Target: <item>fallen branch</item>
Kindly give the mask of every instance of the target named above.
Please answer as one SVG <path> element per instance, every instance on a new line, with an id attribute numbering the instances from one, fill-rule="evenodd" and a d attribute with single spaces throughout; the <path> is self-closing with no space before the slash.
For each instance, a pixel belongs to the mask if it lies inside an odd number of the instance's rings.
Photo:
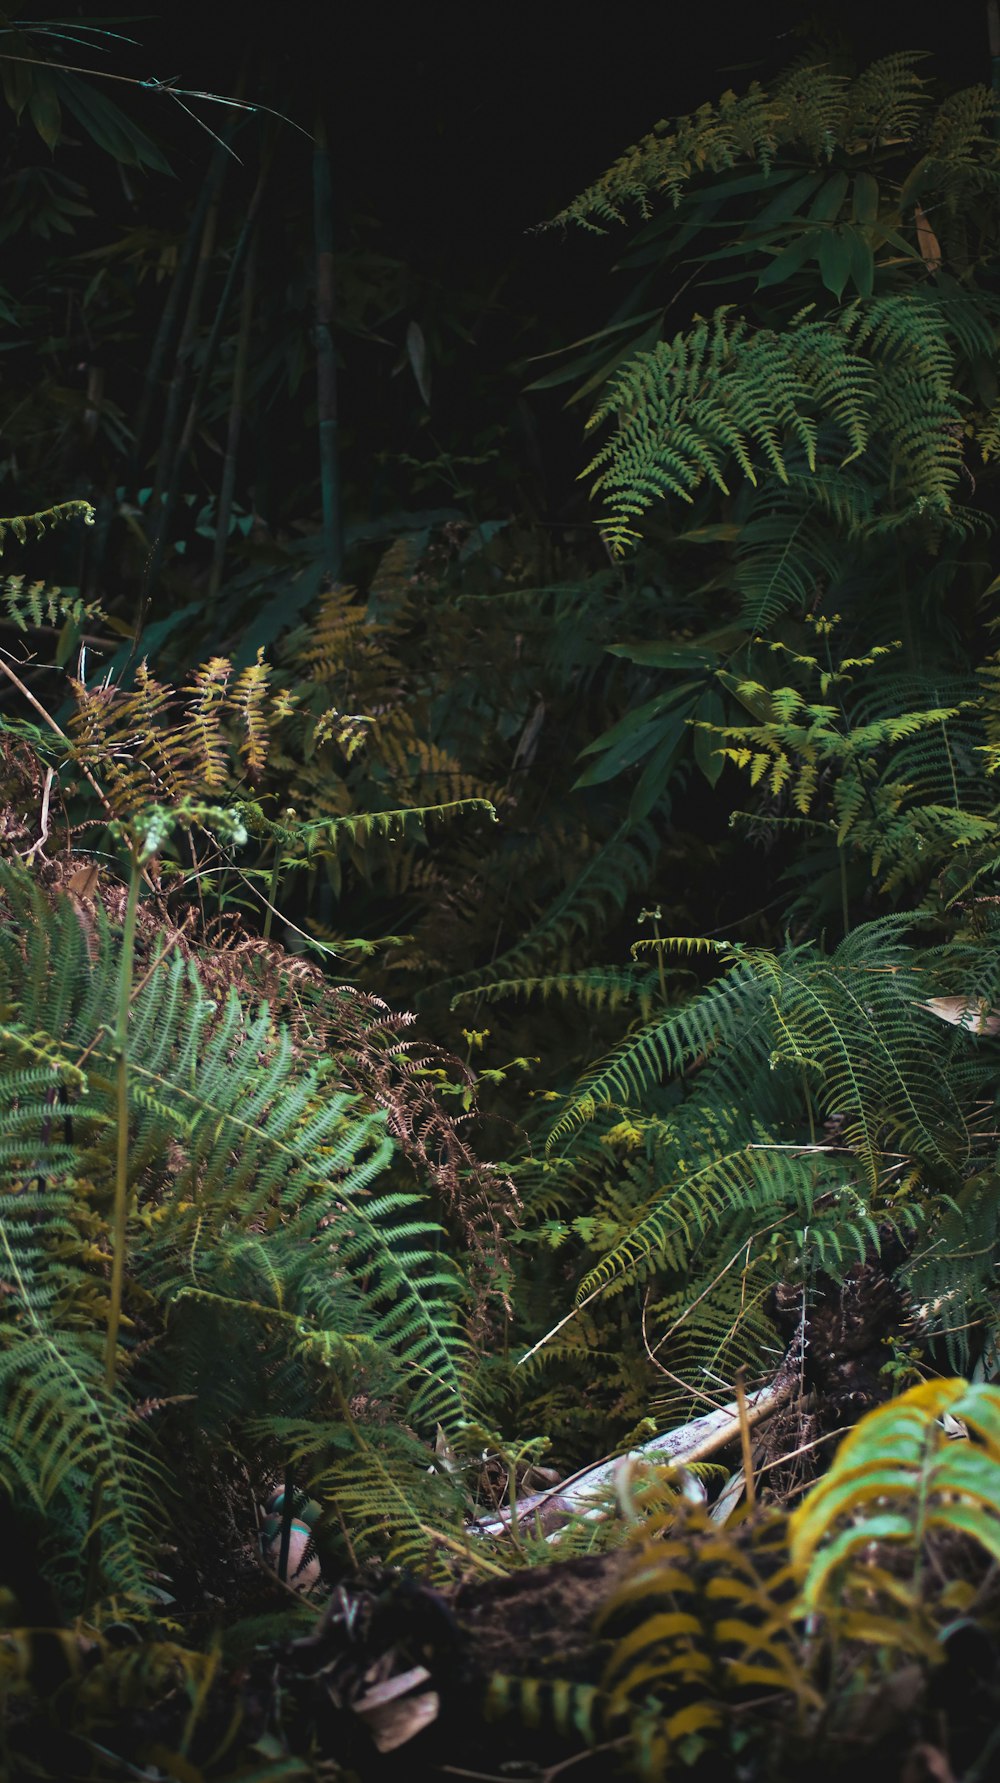
<path id="1" fill-rule="evenodd" d="M 510 1528 L 513 1513 L 517 1519 L 530 1518 L 548 1535 L 571 1516 L 592 1512 L 594 1498 L 607 1492 L 623 1461 L 644 1460 L 682 1468 L 707 1459 L 731 1443 L 741 1441 L 740 1405 L 736 1400 L 621 1455 L 611 1456 L 581 1471 L 544 1492 L 519 1499 L 514 1507 L 504 1506 L 491 1516 L 478 1519 L 470 1527 L 471 1534 L 501 1535 Z M 767 1418 L 799 1389 L 798 1378 L 780 1374 L 774 1382 L 745 1397 L 745 1426 L 747 1430 Z"/>

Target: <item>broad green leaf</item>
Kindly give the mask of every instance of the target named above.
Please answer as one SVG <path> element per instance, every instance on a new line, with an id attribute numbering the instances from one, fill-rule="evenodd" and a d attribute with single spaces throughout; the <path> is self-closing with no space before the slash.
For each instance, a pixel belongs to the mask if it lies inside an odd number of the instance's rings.
<path id="1" fill-rule="evenodd" d="M 784 188 L 748 226 L 744 238 L 750 245 L 754 245 L 756 236 L 776 224 L 787 221 L 797 212 L 799 208 L 816 190 L 823 176 L 817 173 L 808 173 Z"/>
<path id="2" fill-rule="evenodd" d="M 852 248 L 848 230 L 838 227 L 825 232 L 819 246 L 819 264 L 823 283 L 836 299 L 840 299 L 851 270 Z"/>
<path id="3" fill-rule="evenodd" d="M 660 714 L 688 698 L 699 690 L 699 683 L 689 681 L 667 689 L 633 710 L 601 736 L 586 746 L 580 753 L 581 758 L 604 751 L 630 736 Z"/>
<path id="4" fill-rule="evenodd" d="M 0 78 L 2 78 L 4 97 L 15 118 L 19 122 L 33 90 L 34 80 L 34 71 L 22 63 L 4 60 L 0 64 Z"/>
<path id="5" fill-rule="evenodd" d="M 685 719 L 681 717 L 672 721 L 671 728 L 664 731 L 662 738 L 643 771 L 630 802 L 629 811 L 629 822 L 637 823 L 647 816 L 666 790 L 674 768 L 684 753 L 687 740 Z"/>
<path id="6" fill-rule="evenodd" d="M 718 751 L 722 742 L 721 738 L 711 732 L 700 728 L 699 723 L 694 724 L 694 760 L 711 787 L 715 787 L 724 768 L 724 758 Z M 695 710 L 694 720 L 721 726 L 725 721 L 725 710 L 724 703 L 716 687 L 711 685 L 703 694 Z"/>
<path id="7" fill-rule="evenodd" d="M 765 697 L 767 690 L 761 689 L 759 693 L 751 692 L 744 681 L 727 670 L 717 671 L 719 681 L 739 702 L 754 719 L 761 723 L 770 723 L 772 718 L 770 699 Z"/>
<path id="8" fill-rule="evenodd" d="M 653 720 L 624 737 L 600 754 L 573 784 L 573 790 L 604 783 L 626 769 L 634 766 L 655 747 L 661 734 L 662 727 L 658 720 Z"/>
<path id="9" fill-rule="evenodd" d="M 822 234 L 819 230 L 807 229 L 776 256 L 760 275 L 757 282 L 757 290 L 778 286 L 799 271 L 804 264 L 818 252 Z"/>
<path id="10" fill-rule="evenodd" d="M 159 148 L 116 104 L 86 81 L 61 70 L 54 77 L 58 96 L 96 144 L 122 163 L 166 173 L 171 171 Z"/>
<path id="11" fill-rule="evenodd" d="M 878 182 L 870 172 L 862 171 L 856 175 L 853 183 L 852 214 L 854 222 L 863 227 L 874 224 L 878 215 L 879 191 Z"/>
<path id="12" fill-rule="evenodd" d="M 693 642 L 686 644 L 667 641 L 653 643 L 619 644 L 607 646 L 607 652 L 642 666 L 691 670 L 701 667 L 710 668 L 716 659 L 714 654 L 703 650 L 699 643 Z"/>
<path id="13" fill-rule="evenodd" d="M 52 81 L 43 71 L 39 70 L 32 84 L 28 104 L 30 116 L 40 137 L 50 149 L 54 149 L 60 140 L 62 119 L 60 105 Z"/>
<path id="14" fill-rule="evenodd" d="M 840 213 L 849 185 L 848 175 L 842 171 L 837 171 L 827 180 L 817 196 L 808 214 L 811 223 L 832 223 Z"/>
<path id="15" fill-rule="evenodd" d="M 883 222 L 878 225 L 876 233 L 877 237 L 896 249 L 901 254 L 911 260 L 922 262 L 922 257 L 918 249 L 895 230 L 889 227 Z"/>
<path id="16" fill-rule="evenodd" d="M 855 229 L 849 232 L 850 250 L 850 269 L 852 281 L 860 296 L 866 299 L 872 295 L 874 282 L 874 255 L 870 243 L 860 231 Z"/>

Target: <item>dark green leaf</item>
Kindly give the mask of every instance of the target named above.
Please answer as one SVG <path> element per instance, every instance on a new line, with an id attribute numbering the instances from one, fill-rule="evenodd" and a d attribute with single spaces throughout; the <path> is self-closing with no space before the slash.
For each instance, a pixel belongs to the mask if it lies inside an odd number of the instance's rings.
<path id="1" fill-rule="evenodd" d="M 808 259 L 817 254 L 822 237 L 822 232 L 812 229 L 805 231 L 777 255 L 758 277 L 757 290 L 779 285 L 799 271 Z"/>
<path id="2" fill-rule="evenodd" d="M 682 719 L 676 719 L 663 735 L 661 740 L 642 773 L 633 793 L 629 808 L 630 822 L 635 823 L 644 819 L 663 796 L 669 783 L 673 769 L 684 753 L 686 744 L 686 725 Z"/>
<path id="3" fill-rule="evenodd" d="M 809 221 L 816 223 L 832 223 L 840 213 L 849 185 L 847 173 L 839 171 L 830 176 L 821 189 L 809 211 Z"/>
<path id="4" fill-rule="evenodd" d="M 819 249 L 819 265 L 824 286 L 839 300 L 851 271 L 852 249 L 848 231 L 840 227 L 824 232 Z"/>
<path id="5" fill-rule="evenodd" d="M 60 69 L 53 77 L 59 97 L 97 145 L 122 163 L 169 173 L 170 168 L 155 143 L 127 117 L 124 111 L 90 84 Z"/>
<path id="6" fill-rule="evenodd" d="M 878 183 L 871 172 L 859 172 L 855 177 L 853 188 L 852 211 L 853 221 L 862 226 L 869 226 L 875 223 L 878 215 L 879 193 Z"/>
<path id="7" fill-rule="evenodd" d="M 637 727 L 626 736 L 620 737 L 614 745 L 606 749 L 574 782 L 573 790 L 606 782 L 634 765 L 657 746 L 666 726 L 672 730 L 680 721 L 668 715 L 662 722 L 658 719 Z"/>
<path id="8" fill-rule="evenodd" d="M 870 243 L 858 229 L 849 231 L 851 279 L 860 296 L 866 299 L 872 295 L 874 282 L 874 257 Z"/>
<path id="9" fill-rule="evenodd" d="M 772 200 L 747 228 L 746 239 L 752 242 L 755 236 L 777 223 L 785 222 L 795 214 L 803 203 L 814 193 L 822 177 L 819 173 L 810 173 L 798 179 Z"/>
<path id="10" fill-rule="evenodd" d="M 32 84 L 28 105 L 30 116 L 40 137 L 50 149 L 54 149 L 60 140 L 61 132 L 61 108 L 51 79 L 42 71 L 38 71 L 38 76 Z"/>
<path id="11" fill-rule="evenodd" d="M 723 740 L 711 732 L 700 729 L 696 723 L 694 730 L 694 760 L 711 787 L 717 784 L 724 765 L 724 758 L 718 752 Z M 694 714 L 696 720 L 721 726 L 725 721 L 725 706 L 717 688 L 713 686 L 707 689 L 699 701 Z"/>
<path id="12" fill-rule="evenodd" d="M 607 647 L 609 653 L 644 666 L 687 670 L 689 672 L 699 667 L 709 668 L 714 662 L 714 656 L 704 651 L 698 643 L 659 642 L 611 645 Z"/>
<path id="13" fill-rule="evenodd" d="M 625 740 L 671 707 L 686 700 L 692 701 L 700 689 L 700 682 L 688 681 L 666 690 L 633 710 L 601 736 L 586 746 L 580 753 L 581 758 L 602 752 Z"/>
<path id="14" fill-rule="evenodd" d="M 33 70 L 21 63 L 4 60 L 0 65 L 0 73 L 2 77 L 4 97 L 16 120 L 19 122 L 34 87 Z"/>

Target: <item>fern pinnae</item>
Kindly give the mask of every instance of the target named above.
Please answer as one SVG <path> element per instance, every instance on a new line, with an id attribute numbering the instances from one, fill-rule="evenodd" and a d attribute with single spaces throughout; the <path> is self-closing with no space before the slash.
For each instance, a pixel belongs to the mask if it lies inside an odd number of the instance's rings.
<path id="1" fill-rule="evenodd" d="M 110 1524 L 113 1538 L 104 1545 L 103 1564 L 110 1581 L 140 1606 L 149 1602 L 148 1582 L 155 1525 L 154 1471 L 148 1457 L 130 1441 L 121 1405 L 106 1393 L 99 1351 L 71 1332 L 55 1333 L 40 1316 L 37 1300 L 24 1278 L 4 1220 L 0 1218 L 0 1242 L 29 1330 L 7 1329 L 0 1351 L 0 1400 L 13 1443 L 0 1449 L 0 1463 L 9 1487 L 21 1487 L 43 1508 L 69 1488 L 76 1490 L 76 1477 L 81 1464 L 90 1463 L 103 1492 L 104 1520 Z"/>
<path id="2" fill-rule="evenodd" d="M 550 1151 L 561 1141 L 567 1139 L 580 1123 L 591 1119 L 598 1105 L 637 1100 L 645 1086 L 662 1081 L 663 1075 L 683 1069 L 687 1062 L 713 1052 L 743 1005 L 759 1004 L 761 997 L 760 981 L 749 963 L 737 959 L 726 975 L 700 997 L 660 1014 L 627 1037 L 581 1081 L 547 1137 L 545 1150 Z"/>

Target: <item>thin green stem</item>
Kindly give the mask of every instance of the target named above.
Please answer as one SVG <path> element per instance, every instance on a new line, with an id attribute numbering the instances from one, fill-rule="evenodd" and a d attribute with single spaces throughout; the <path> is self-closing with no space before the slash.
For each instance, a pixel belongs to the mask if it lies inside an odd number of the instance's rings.
<path id="1" fill-rule="evenodd" d="M 657 965 L 661 996 L 664 1005 L 666 1006 L 668 1001 L 663 960 L 663 949 L 660 934 L 658 917 L 654 917 L 653 921 L 654 937 L 657 944 Z"/>
<path id="2" fill-rule="evenodd" d="M 845 850 L 843 844 L 838 844 L 839 873 L 842 909 L 843 932 L 845 940 L 850 932 L 850 922 L 847 875 Z"/>
<path id="3" fill-rule="evenodd" d="M 116 1063 L 116 1128 L 117 1132 L 115 1186 L 111 1236 L 112 1250 L 110 1294 L 105 1356 L 105 1378 L 109 1390 L 114 1388 L 117 1369 L 117 1344 L 121 1317 L 127 1234 L 129 1135 L 128 1076 L 128 1026 L 134 961 L 136 926 L 141 869 L 137 858 L 133 854 L 119 966 L 117 1007 L 114 1040 Z"/>
<path id="4" fill-rule="evenodd" d="M 804 1064 L 801 1069 L 803 1092 L 806 1108 L 811 1146 L 815 1146 L 817 1139 L 812 1096 L 807 1073 Z"/>
<path id="5" fill-rule="evenodd" d="M 275 845 L 275 857 L 268 886 L 267 897 L 267 905 L 263 928 L 263 938 L 266 942 L 270 939 L 275 905 L 280 881 L 280 850 L 276 840 Z"/>

